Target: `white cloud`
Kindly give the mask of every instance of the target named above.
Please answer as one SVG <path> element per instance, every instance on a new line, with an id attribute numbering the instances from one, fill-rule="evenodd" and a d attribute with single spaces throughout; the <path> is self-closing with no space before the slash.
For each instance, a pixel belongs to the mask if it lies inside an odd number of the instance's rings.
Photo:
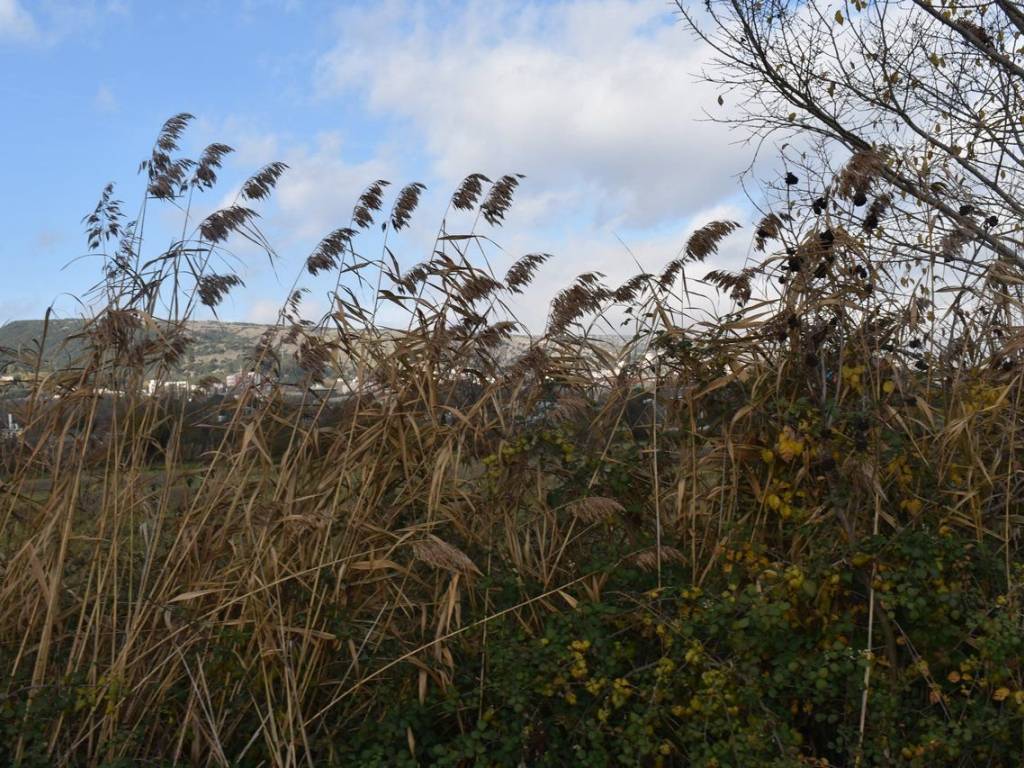
<path id="1" fill-rule="evenodd" d="M 309 318 L 325 312 L 328 305 L 324 297 L 334 285 L 334 277 L 324 275 L 316 280 L 304 272 L 304 261 L 321 239 L 332 230 L 350 225 L 353 207 L 367 184 L 379 178 L 399 178 L 394 165 L 382 150 L 366 159 L 351 160 L 344 136 L 336 132 L 324 132 L 303 141 L 288 135 L 260 132 L 251 122 L 232 117 L 220 123 L 198 120 L 190 153 L 195 156 L 203 145 L 212 141 L 223 141 L 235 148 L 219 174 L 221 182 L 213 193 L 193 199 L 189 217 L 192 228 L 214 211 L 236 203 L 244 180 L 269 162 L 284 161 L 289 167 L 277 182 L 269 201 L 246 202 L 259 213 L 258 225 L 275 251 L 276 259 L 271 263 L 263 249 L 243 238 L 232 238 L 228 249 L 210 264 L 213 271 L 234 271 L 245 281 L 245 287 L 232 292 L 231 299 L 219 311 L 222 317 L 255 322 L 274 321 L 297 276 L 298 286 L 313 290 L 303 302 L 303 310 Z M 149 218 L 159 226 L 161 235 L 147 238 L 150 242 L 160 242 L 160 236 L 175 237 L 181 228 L 180 210 L 163 205 Z M 379 254 L 379 230 L 371 227 L 366 244 L 369 253 Z"/>
<path id="2" fill-rule="evenodd" d="M 562 289 L 569 286 L 580 272 L 598 272 L 607 286 L 615 288 L 640 272 L 659 275 L 671 261 L 680 255 L 690 234 L 697 228 L 714 220 L 727 219 L 743 221 L 746 213 L 735 206 L 721 205 L 702 210 L 658 232 L 643 232 L 618 238 L 606 230 L 569 230 L 544 247 L 556 256 L 543 266 L 531 288 L 513 300 L 512 308 L 516 316 L 535 331 L 543 328 L 551 299 Z M 719 253 L 703 262 L 691 265 L 685 271 L 694 306 L 708 308 L 727 305 L 702 298 L 697 293 L 713 297 L 714 291 L 699 284 L 704 275 L 715 269 L 737 270 L 743 267 L 749 254 L 750 235 L 748 227 L 723 240 Z M 501 276 L 514 260 L 525 253 L 537 250 L 537 236 L 520 229 L 507 240 L 500 237 L 508 255 L 494 259 L 495 271 Z M 612 313 L 608 319 L 614 323 L 623 318 Z"/>
<path id="3" fill-rule="evenodd" d="M 367 184 L 378 178 L 393 179 L 395 169 L 385 158 L 377 157 L 357 162 L 350 162 L 344 159 L 342 138 L 337 134 L 321 134 L 313 147 L 296 147 L 286 152 L 283 157 L 291 169 L 282 177 L 274 196 L 281 214 L 284 218 L 297 224 L 294 234 L 303 237 L 321 237 L 334 228 L 348 225 L 353 205 Z"/>
<path id="4" fill-rule="evenodd" d="M 115 112 L 118 108 L 118 101 L 109 87 L 101 84 L 98 88 L 94 98 L 94 105 L 97 110 L 101 112 Z"/>
<path id="5" fill-rule="evenodd" d="M 276 323 L 279 318 L 279 313 L 283 303 L 281 300 L 268 299 L 256 299 L 249 304 L 245 317 L 246 322 L 271 324 Z"/>
<path id="6" fill-rule="evenodd" d="M 278 234 L 280 299 L 252 271 L 252 319 L 271 317 L 319 237 L 347 223 L 354 201 L 367 183 L 379 177 L 393 181 L 388 206 L 399 183 L 420 179 L 430 185 L 410 229 L 388 240 L 403 269 L 428 257 L 451 190 L 470 171 L 527 173 L 502 229 L 481 228 L 505 250 L 490 249 L 487 256 L 498 277 L 522 254 L 540 251 L 555 253 L 526 294 L 513 299 L 514 314 L 534 330 L 543 329 L 550 299 L 583 271 L 600 271 L 613 287 L 640 271 L 660 272 L 679 252 L 692 229 L 722 216 L 749 223 L 750 213 L 735 204 L 739 190 L 735 177 L 751 160 L 721 127 L 703 121 L 703 109 L 718 110 L 716 95 L 694 78 L 708 52 L 695 44 L 662 3 L 625 0 L 568 0 L 540 5 L 511 2 L 429 5 L 394 0 L 368 9 L 347 9 L 340 14 L 338 44 L 318 60 L 316 84 L 322 97 L 357 113 L 362 100 L 379 119 L 379 134 L 368 155 L 349 153 L 346 135 L 330 132 L 306 142 L 229 125 L 219 133 L 238 149 L 232 161 L 248 169 L 276 159 L 290 164 L 264 220 Z M 749 252 L 749 228 L 728 239 L 722 253 L 687 273 L 698 278 L 715 268 L 739 268 Z M 361 234 L 356 248 L 370 258 L 380 255 L 379 231 Z M 312 289 L 311 299 L 324 296 L 334 283 L 302 276 L 300 283 Z M 452 213 L 448 231 L 462 234 L 473 218 Z"/>
<path id="7" fill-rule="evenodd" d="M 18 41 L 27 41 L 34 40 L 39 33 L 33 17 L 20 4 L 18 0 L 0 0 L 0 40 L 6 39 Z"/>
<path id="8" fill-rule="evenodd" d="M 311 141 L 300 142 L 283 138 L 275 134 L 256 132 L 231 121 L 217 135 L 219 139 L 227 135 L 236 152 L 231 157 L 233 167 L 248 174 L 273 161 L 284 161 L 289 167 L 279 180 L 272 197 L 271 223 L 292 245 L 296 242 L 314 244 L 321 237 L 335 228 L 348 225 L 353 205 L 367 184 L 378 178 L 391 179 L 395 177 L 395 164 L 380 151 L 372 157 L 356 161 L 348 161 L 344 137 L 338 132 L 324 132 L 313 137 Z M 237 187 L 222 197 L 220 205 L 231 204 L 237 192 Z"/>
<path id="9" fill-rule="evenodd" d="M 124 0 L 48 0 L 31 4 L 32 13 L 18 0 L 0 0 L 0 42 L 5 40 L 47 46 L 55 45 L 70 36 L 82 34 L 87 31 L 91 31 L 108 18 L 129 15 L 131 6 Z"/>
<path id="10" fill-rule="evenodd" d="M 450 184 L 470 171 L 523 172 L 531 179 L 529 195 L 554 196 L 603 225 L 642 226 L 672 219 L 714 203 L 735 189 L 734 174 L 744 166 L 726 131 L 702 120 L 704 109 L 717 109 L 716 94 L 694 78 L 707 51 L 695 44 L 662 3 L 621 0 L 575 1 L 541 5 L 506 2 L 440 7 L 394 1 L 372 10 L 349 10 L 340 15 L 341 41 L 318 62 L 318 84 L 322 94 L 363 94 L 372 110 L 407 120 L 422 140 L 437 173 Z"/>
<path id="11" fill-rule="evenodd" d="M 318 317 L 327 307 L 326 297 L 334 285 L 335 275 L 308 276 L 303 269 L 304 260 L 322 236 L 338 226 L 348 226 L 353 204 L 366 184 L 376 178 L 394 179 L 396 185 L 387 190 L 384 211 L 376 217 L 383 221 L 401 182 L 408 180 L 385 150 L 362 161 L 349 161 L 343 136 L 327 132 L 304 144 L 275 134 L 260 134 L 235 122 L 224 126 L 203 126 L 204 133 L 224 138 L 237 149 L 223 175 L 234 180 L 212 197 L 196 204 L 193 214 L 197 221 L 211 211 L 234 202 L 242 177 L 264 164 L 280 158 L 289 164 L 269 204 L 257 204 L 262 215 L 261 224 L 281 258 L 272 272 L 264 255 L 241 240 L 230 246 L 247 288 L 237 290 L 220 314 L 256 322 L 273 322 L 297 274 L 298 286 L 312 290 L 303 303 L 306 317 Z M 580 220 L 575 190 L 557 187 L 530 194 L 534 179 L 525 180 L 503 227 L 495 229 L 478 222 L 478 232 L 495 242 L 468 243 L 470 257 L 479 265 L 489 264 L 499 279 L 517 258 L 531 252 L 554 253 L 525 294 L 508 298 L 513 314 L 533 331 L 543 330 L 550 300 L 582 271 L 601 272 L 606 285 L 614 288 L 640 271 L 659 273 L 679 254 L 692 230 L 712 220 L 725 218 L 746 221 L 748 213 L 735 205 L 717 205 L 681 212 L 675 220 L 658 227 L 623 230 L 621 243 L 614 227 Z M 438 182 L 427 189 L 408 229 L 388 235 L 388 243 L 403 270 L 430 256 L 451 189 Z M 700 279 L 710 269 L 739 269 L 749 253 L 750 228 L 728 238 L 721 253 L 687 271 L 688 277 Z M 372 226 L 354 241 L 359 254 L 374 259 L 382 254 L 382 233 Z M 447 226 L 449 233 L 463 234 L 471 227 L 476 214 L 449 212 Z M 403 326 L 405 317 L 385 303 L 379 317 L 384 324 Z M 552 210 L 569 218 L 563 225 L 540 225 Z M 351 278 L 346 280 L 365 302 L 372 302 L 369 289 L 359 289 Z M 468 246 L 462 240 L 444 247 Z"/>

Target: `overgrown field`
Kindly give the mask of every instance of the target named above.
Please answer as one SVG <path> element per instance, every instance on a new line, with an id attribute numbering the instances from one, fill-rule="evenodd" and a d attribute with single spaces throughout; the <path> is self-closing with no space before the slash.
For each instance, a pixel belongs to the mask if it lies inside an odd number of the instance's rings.
<path id="1" fill-rule="evenodd" d="M 102 309 L 85 326 L 74 365 L 40 372 L 18 413 L 27 430 L 7 451 L 0 495 L 0 763 L 25 765 L 398 766 L 587 766 L 1018 765 L 1024 760 L 1024 678 L 1022 674 L 1022 387 L 1018 287 L 992 278 L 951 299 L 933 258 L 883 259 L 841 213 L 880 171 L 866 152 L 826 183 L 835 205 L 826 212 L 767 218 L 755 232 L 760 262 L 739 273 L 704 273 L 700 265 L 738 225 L 714 221 L 696 232 L 678 259 L 616 287 L 586 274 L 556 298 L 545 332 L 509 364 L 499 358 L 503 338 L 522 330 L 503 308 L 548 257 L 528 255 L 503 276 L 480 267 L 481 232 L 507 212 L 519 178 L 470 176 L 452 197 L 452 209 L 478 213 L 480 230 L 440 234 L 433 256 L 411 269 L 356 253 L 357 236 L 373 222 L 402 230 L 419 198 L 414 184 L 387 201 L 381 182 L 366 189 L 347 227 L 327 236 L 305 266 L 339 275 L 334 307 L 324 319 L 303 321 L 300 292 L 286 301 L 278 328 L 252 354 L 251 369 L 263 375 L 208 426 L 217 438 L 198 464 L 184 460 L 195 414 L 180 401 L 140 395 L 143 379 L 165 374 L 188 347 L 184 324 L 199 304 L 214 306 L 238 280 L 211 267 L 230 236 L 260 240 L 252 207 L 268 195 L 284 166 L 268 166 L 246 183 L 237 204 L 186 226 L 188 237 L 154 258 L 141 256 L 141 225 L 127 225 L 109 191 L 89 223 L 94 249 L 106 254 Z M 149 205 L 211 186 L 225 148 L 216 144 L 191 165 L 174 156 L 186 117 L 169 120 L 146 166 Z M 283 396 L 345 366 L 354 371 L 342 404 L 328 408 L 310 391 L 298 406 Z M 408 327 L 399 333 L 379 327 L 377 309 L 388 302 L 407 309 Z M 626 318 L 620 352 L 589 337 L 608 332 L 601 319 Z M 304 373 L 299 382 L 278 376 L 283 339 Z M 96 432 L 94 415 L 103 408 L 110 425 Z"/>

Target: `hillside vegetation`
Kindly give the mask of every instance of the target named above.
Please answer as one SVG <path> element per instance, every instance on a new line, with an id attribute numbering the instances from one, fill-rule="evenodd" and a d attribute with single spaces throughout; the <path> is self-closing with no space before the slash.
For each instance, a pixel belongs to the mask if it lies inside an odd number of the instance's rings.
<path id="1" fill-rule="evenodd" d="M 165 376 L 173 380 L 187 380 L 197 383 L 211 377 L 221 381 L 226 377 L 247 370 L 254 349 L 262 339 L 274 334 L 275 325 L 266 324 L 190 319 L 181 326 L 188 342 L 184 355 L 166 368 Z M 14 320 L 0 327 L 0 368 L 10 375 L 27 374 L 38 366 L 47 371 L 66 368 L 79 358 L 85 348 L 84 336 L 88 331 L 87 320 Z M 531 337 L 523 334 L 512 334 L 503 339 L 498 347 L 498 354 L 507 360 L 523 352 L 530 345 Z M 275 347 L 290 367 L 284 372 L 289 379 L 302 379 L 301 369 L 293 364 L 295 345 L 289 338 L 279 338 Z M 621 343 L 618 339 L 607 335 L 594 340 L 605 353 L 614 355 Z M 344 355 L 332 361 L 334 368 L 324 373 L 339 376 L 352 374 Z M 331 329 L 319 329 L 320 335 L 328 339 L 337 338 Z M 392 335 L 399 335 L 401 331 L 393 330 Z"/>
<path id="2" fill-rule="evenodd" d="M 169 378 L 198 380 L 208 376 L 222 379 L 227 375 L 244 370 L 252 350 L 263 334 L 272 329 L 273 325 L 203 320 L 190 320 L 183 326 L 189 341 L 186 354 L 166 371 Z M 30 372 L 37 363 L 45 370 L 55 370 L 67 367 L 81 356 L 86 346 L 83 336 L 88 330 L 87 322 L 80 319 L 50 319 L 46 320 L 15 320 L 0 326 L 0 364 L 10 372 L 21 373 Z"/>

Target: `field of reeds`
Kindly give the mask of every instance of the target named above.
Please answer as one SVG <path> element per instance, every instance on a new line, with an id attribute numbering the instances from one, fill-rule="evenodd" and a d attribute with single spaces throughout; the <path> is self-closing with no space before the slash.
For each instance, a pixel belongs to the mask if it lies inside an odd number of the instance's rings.
<path id="1" fill-rule="evenodd" d="M 1020 540 L 1022 524 L 1020 306 L 1004 283 L 984 279 L 949 294 L 940 270 L 880 259 L 841 219 L 767 216 L 752 234 L 757 259 L 741 272 L 708 272 L 703 263 L 740 225 L 720 220 L 697 229 L 677 258 L 617 286 L 584 274 L 556 297 L 544 331 L 509 361 L 506 340 L 526 332 L 505 308 L 549 257 L 531 254 L 496 275 L 477 257 L 511 206 L 520 178 L 468 176 L 449 205 L 477 216 L 474 230 L 440 233 L 428 260 L 402 272 L 388 250 L 366 255 L 358 244 L 365 229 L 401 230 L 417 212 L 421 187 L 371 184 L 355 205 L 350 224 L 328 235 L 304 265 L 308 272 L 337 275 L 334 305 L 324 318 L 304 318 L 298 290 L 251 355 L 252 381 L 209 426 L 216 438 L 197 460 L 185 460 L 192 409 L 142 392 L 144 379 L 165 376 L 188 348 L 187 322 L 202 306 L 215 307 L 240 280 L 215 270 L 218 252 L 236 237 L 266 246 L 255 212 L 286 168 L 271 164 L 245 182 L 236 204 L 194 222 L 186 201 L 214 184 L 227 147 L 214 144 L 193 162 L 177 153 L 188 115 L 167 121 L 146 164 L 146 207 L 179 204 L 185 235 L 165 252 L 145 253 L 142 216 L 128 224 L 110 188 L 85 224 L 104 265 L 73 364 L 54 369 L 26 356 L 31 391 L 19 401 L 20 438 L 6 442 L 0 505 L 0 764 L 31 766 L 586 766 L 1019 765 L 1024 758 L 1024 690 Z M 309 385 L 347 370 L 344 397 L 329 408 Z M 873 172 L 865 154 L 835 180 L 834 199 L 843 204 L 842 174 Z M 384 327 L 377 319 L 383 305 L 405 312 L 406 327 Z M 285 381 L 283 355 L 290 355 L 303 374 Z M 626 336 L 609 344 L 611 317 Z"/>

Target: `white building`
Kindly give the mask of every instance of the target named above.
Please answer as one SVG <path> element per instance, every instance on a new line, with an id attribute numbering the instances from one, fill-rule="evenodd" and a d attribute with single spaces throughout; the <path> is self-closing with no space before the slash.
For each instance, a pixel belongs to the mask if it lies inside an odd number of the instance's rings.
<path id="1" fill-rule="evenodd" d="M 159 392 L 164 393 L 182 393 L 186 394 L 194 391 L 197 387 L 188 381 L 163 381 L 156 379 L 149 379 L 146 383 L 145 388 L 148 395 L 152 396 Z"/>
<path id="2" fill-rule="evenodd" d="M 257 372 L 250 371 L 227 375 L 225 379 L 225 384 L 228 389 L 240 389 L 249 386 L 259 386 L 264 382 L 264 377 Z"/>
<path id="3" fill-rule="evenodd" d="M 0 438 L 4 438 L 8 439 L 16 437 L 21 434 L 22 428 L 15 420 L 13 414 L 7 412 L 6 419 L 0 425 Z"/>

